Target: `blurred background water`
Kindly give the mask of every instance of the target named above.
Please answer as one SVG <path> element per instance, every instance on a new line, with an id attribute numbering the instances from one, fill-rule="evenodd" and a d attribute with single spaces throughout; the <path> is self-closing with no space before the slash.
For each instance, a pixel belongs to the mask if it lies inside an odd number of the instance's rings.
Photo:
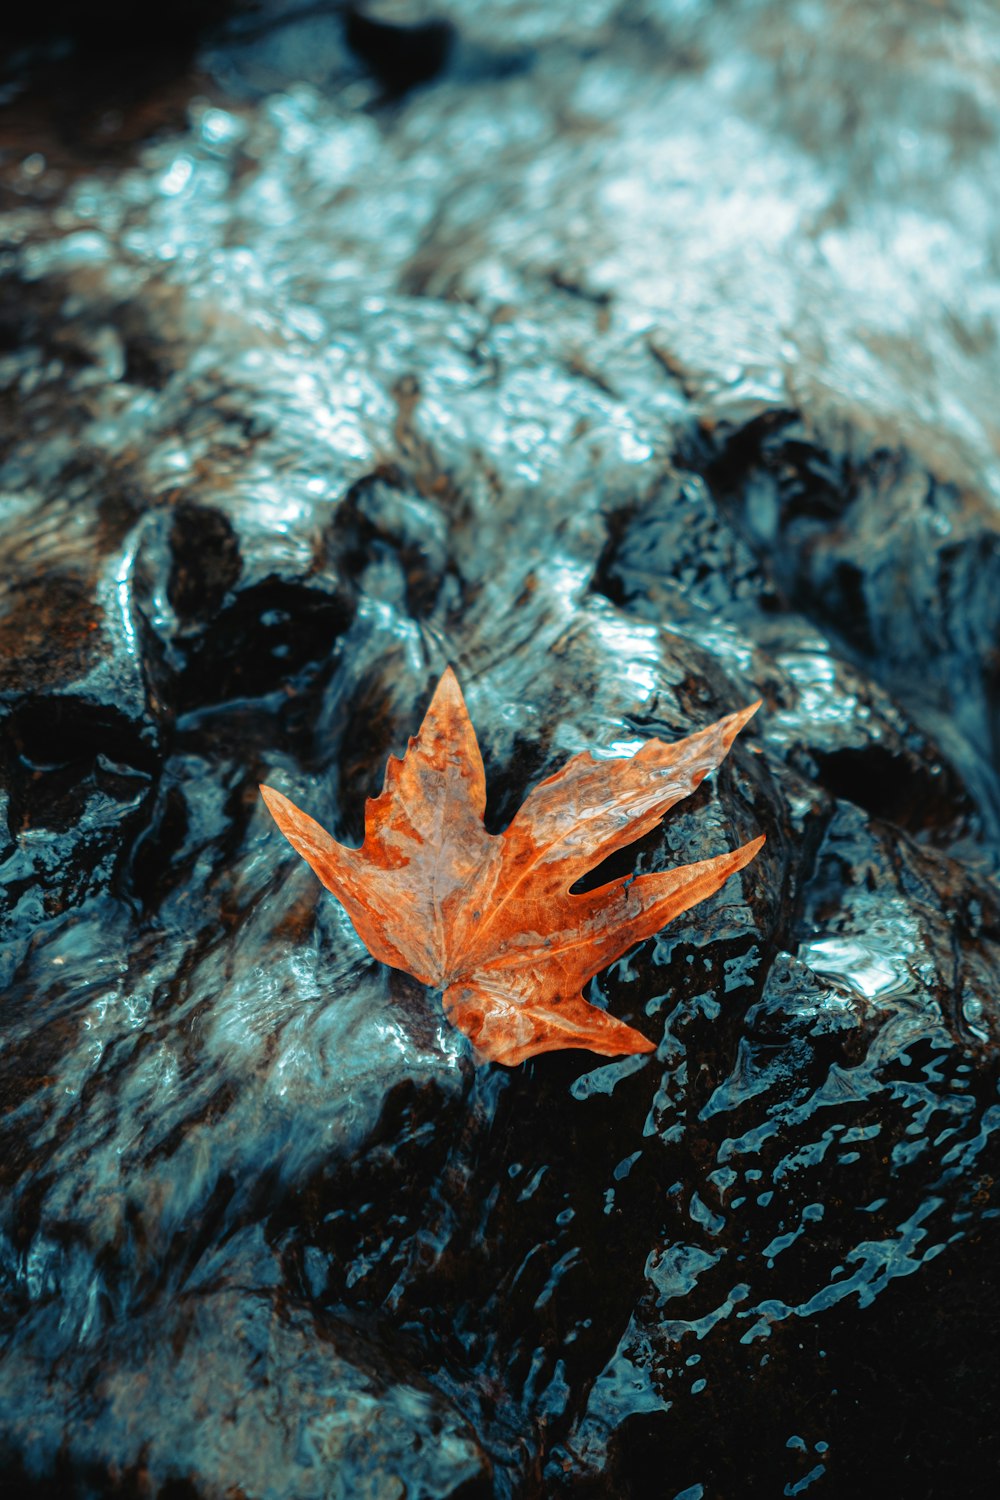
<path id="1" fill-rule="evenodd" d="M 12 1496 L 495 1497 L 994 1496 L 999 1475 L 998 1260 L 1000 476 L 996 419 L 1000 131 L 1000 14 L 975 0 L 680 0 L 360 5 L 219 2 L 159 10 L 54 4 L 5 20 L 0 92 L 0 884 L 4 917 L 0 1027 L 0 1464 Z M 280 840 L 255 791 L 267 778 L 348 841 L 449 660 L 459 672 L 487 761 L 489 827 L 503 828 L 532 784 L 578 749 L 621 755 L 763 696 L 765 709 L 721 772 L 628 857 L 641 870 L 717 853 L 764 830 L 766 852 L 723 891 L 595 980 L 591 995 L 655 1040 L 657 1054 L 607 1064 L 577 1052 L 479 1071 L 433 995 L 370 962 L 341 910 Z"/>

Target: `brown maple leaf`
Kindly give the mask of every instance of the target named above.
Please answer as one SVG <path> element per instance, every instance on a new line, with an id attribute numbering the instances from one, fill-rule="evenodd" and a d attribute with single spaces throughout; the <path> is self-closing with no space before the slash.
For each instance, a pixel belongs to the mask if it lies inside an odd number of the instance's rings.
<path id="1" fill-rule="evenodd" d="M 260 789 L 280 830 L 344 906 L 359 936 L 375 958 L 443 991 L 445 1014 L 472 1040 L 480 1060 L 513 1065 L 545 1051 L 579 1046 L 606 1056 L 653 1051 L 654 1045 L 638 1031 L 583 999 L 580 990 L 592 976 L 718 888 L 758 853 L 763 837 L 726 854 L 659 873 L 621 878 L 580 895 L 569 889 L 612 852 L 638 840 L 718 766 L 758 703 L 671 745 L 652 739 L 630 758 L 594 759 L 589 752 L 577 754 L 530 793 L 504 833 L 492 836 L 484 827 L 485 777 L 479 746 L 456 678 L 450 667 L 441 679 L 419 731 L 402 758 L 389 757 L 382 794 L 366 803 L 364 844 L 358 849 L 342 845 L 281 793 L 265 785 Z"/>

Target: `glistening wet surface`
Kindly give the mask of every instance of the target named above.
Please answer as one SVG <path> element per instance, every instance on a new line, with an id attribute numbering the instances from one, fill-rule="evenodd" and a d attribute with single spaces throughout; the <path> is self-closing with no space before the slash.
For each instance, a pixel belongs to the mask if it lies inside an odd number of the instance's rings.
<path id="1" fill-rule="evenodd" d="M 2 892 L 0 1452 L 10 1493 L 50 1497 L 524 1497 L 992 1497 L 996 1482 L 1000 907 L 997 898 L 996 276 L 999 23 L 982 5 L 468 4 L 345 18 L 336 8 L 237 5 L 153 72 L 137 64 L 90 81 L 90 52 L 24 51 L 7 66 L 2 178 Z M 339 907 L 282 841 L 256 793 L 267 779 L 349 843 L 447 662 L 459 673 L 486 760 L 489 828 L 503 828 L 533 785 L 578 750 L 621 756 L 763 697 L 763 708 L 724 766 L 631 854 L 639 872 L 714 855 L 766 832 L 766 850 L 722 891 L 599 976 L 590 997 L 652 1038 L 656 1054 L 607 1062 L 578 1051 L 479 1069 L 432 992 L 371 962 Z"/>

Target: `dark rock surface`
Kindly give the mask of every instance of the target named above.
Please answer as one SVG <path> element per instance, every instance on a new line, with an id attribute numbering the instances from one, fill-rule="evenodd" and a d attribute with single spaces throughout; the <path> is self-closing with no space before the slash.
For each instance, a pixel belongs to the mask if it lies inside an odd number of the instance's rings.
<path id="1" fill-rule="evenodd" d="M 1000 26 L 979 4 L 467 4 L 219 7 L 159 66 L 46 110 L 46 79 L 90 67 L 80 41 L 9 62 L 0 139 L 0 522 L 0 894 L 4 921 L 0 1050 L 0 1472 L 10 1495 L 226 1500 L 430 1497 L 988 1497 L 998 1482 L 1000 1003 L 996 339 Z M 717 895 L 595 980 L 592 996 L 657 1041 L 656 1054 L 609 1063 L 571 1051 L 510 1070 L 476 1067 L 431 993 L 369 961 L 340 909 L 282 842 L 256 794 L 265 776 L 348 840 L 449 660 L 458 669 L 486 758 L 490 826 L 503 827 L 533 782 L 583 747 L 620 755 L 648 736 L 676 737 L 760 695 L 764 710 L 719 773 L 629 856 L 640 871 L 718 852 L 766 831 L 764 853 Z"/>

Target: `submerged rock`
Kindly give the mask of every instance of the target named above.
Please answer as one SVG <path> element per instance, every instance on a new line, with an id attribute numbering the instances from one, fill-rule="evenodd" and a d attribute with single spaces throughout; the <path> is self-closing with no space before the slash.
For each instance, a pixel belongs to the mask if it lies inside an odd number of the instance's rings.
<path id="1" fill-rule="evenodd" d="M 0 662 L 4 999 L 0 1056 L 0 1461 L 10 1492 L 34 1496 L 665 1496 L 722 1500 L 737 1494 L 991 1495 L 995 1470 L 999 930 L 993 538 L 999 483 L 985 389 L 999 364 L 990 319 L 995 206 L 980 181 L 998 138 L 997 104 L 981 73 L 997 28 L 971 4 L 950 16 L 773 6 L 526 7 L 382 8 L 346 27 L 275 3 L 205 41 L 198 75 L 148 82 L 144 117 L 111 119 L 100 151 L 60 138 L 25 95 L 30 148 L 5 151 Z M 597 978 L 591 996 L 654 1039 L 657 1053 L 608 1063 L 567 1051 L 512 1070 L 477 1067 L 431 993 L 370 961 L 339 907 L 281 841 L 256 792 L 267 778 L 348 842 L 448 661 L 459 671 L 486 760 L 489 827 L 503 828 L 532 785 L 577 750 L 627 755 L 647 736 L 677 737 L 760 695 L 764 708 L 722 769 L 620 864 L 643 872 L 720 852 L 765 831 L 766 850 L 720 892 Z M 442 43 L 402 66 L 407 34 Z"/>

